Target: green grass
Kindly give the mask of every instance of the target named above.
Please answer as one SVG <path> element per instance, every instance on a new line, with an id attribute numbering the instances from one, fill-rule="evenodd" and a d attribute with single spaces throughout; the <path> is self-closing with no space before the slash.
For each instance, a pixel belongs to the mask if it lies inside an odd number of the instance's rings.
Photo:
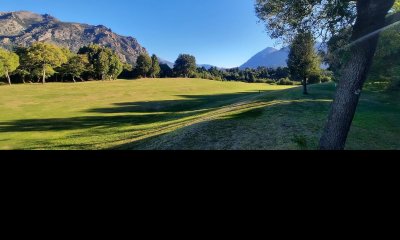
<path id="1" fill-rule="evenodd" d="M 315 149 L 322 131 L 334 90 L 333 84 L 314 85 L 310 88 L 311 96 L 303 97 L 301 88 L 260 84 L 249 84 L 237 82 L 223 82 L 195 79 L 144 79 L 135 81 L 122 80 L 101 82 L 32 84 L 7 86 L 0 86 L 0 149 Z M 348 141 L 348 149 L 400 149 L 400 100 L 398 96 L 367 91 L 363 95 Z"/>

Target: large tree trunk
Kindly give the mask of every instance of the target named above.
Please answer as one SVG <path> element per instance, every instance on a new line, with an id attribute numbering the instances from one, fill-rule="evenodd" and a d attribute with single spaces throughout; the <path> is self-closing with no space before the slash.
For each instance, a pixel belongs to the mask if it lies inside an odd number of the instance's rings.
<path id="1" fill-rule="evenodd" d="M 11 85 L 11 81 L 8 70 L 7 69 L 5 73 L 8 81 L 8 84 Z"/>
<path id="2" fill-rule="evenodd" d="M 46 71 L 44 67 L 43 70 L 43 74 L 42 83 L 45 84 L 46 75 Z"/>
<path id="3" fill-rule="evenodd" d="M 350 56 L 342 70 L 334 100 L 329 115 L 328 121 L 320 141 L 320 150 L 344 150 L 348 135 L 356 110 L 362 90 L 373 61 L 379 38 L 379 30 L 385 26 L 385 18 L 388 12 L 394 3 L 394 0 L 364 0 L 362 1 L 357 1 L 357 19 L 352 34 L 350 46 Z"/>
<path id="4" fill-rule="evenodd" d="M 303 93 L 304 95 L 308 95 L 307 82 L 307 78 L 304 78 L 303 81 Z"/>

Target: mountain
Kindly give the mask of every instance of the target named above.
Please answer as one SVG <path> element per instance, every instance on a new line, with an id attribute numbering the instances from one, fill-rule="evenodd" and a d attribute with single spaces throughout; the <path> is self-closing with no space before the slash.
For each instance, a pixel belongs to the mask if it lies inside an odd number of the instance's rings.
<path id="1" fill-rule="evenodd" d="M 289 52 L 289 48 L 283 48 L 279 50 L 271 47 L 269 47 L 256 54 L 240 67 L 240 69 L 251 68 L 256 68 L 261 66 L 274 68 L 287 66 L 286 61 L 288 58 Z"/>
<path id="2" fill-rule="evenodd" d="M 216 67 L 218 69 L 223 69 L 218 67 L 217 67 L 213 65 L 207 64 L 197 64 L 197 67 L 201 67 L 199 68 L 203 67 L 207 70 L 211 69 L 212 67 Z"/>
<path id="3" fill-rule="evenodd" d="M 10 49 L 14 46 L 28 46 L 37 41 L 46 42 L 69 48 L 71 51 L 76 52 L 83 46 L 93 43 L 112 48 L 120 57 L 124 62 L 135 63 L 140 53 L 146 52 L 146 49 L 141 46 L 135 38 L 122 36 L 112 32 L 112 30 L 102 25 L 94 26 L 86 24 L 62 22 L 55 18 L 47 14 L 41 15 L 26 11 L 19 11 L 17 12 L 0 12 L 0 47 Z"/>
<path id="4" fill-rule="evenodd" d="M 164 64 L 168 65 L 171 69 L 174 67 L 174 63 L 166 60 L 159 57 L 158 56 L 158 60 L 160 64 Z"/>
<path id="5" fill-rule="evenodd" d="M 160 64 L 165 64 L 169 66 L 171 68 L 173 68 L 174 67 L 174 63 L 159 57 L 158 56 L 158 60 Z M 201 68 L 202 67 L 203 67 L 208 70 L 213 67 L 217 67 L 216 66 L 215 66 L 208 64 L 197 64 L 197 67 Z M 218 67 L 217 68 L 219 69 L 223 69 Z"/>
<path id="6" fill-rule="evenodd" d="M 282 67 L 286 67 L 287 65 L 287 61 L 290 49 L 287 47 L 281 48 L 280 50 L 270 47 L 269 47 L 258 53 L 251 58 L 244 64 L 239 68 L 241 69 L 252 68 L 254 69 L 258 67 L 269 67 L 273 68 Z M 326 46 L 321 43 L 316 43 L 315 47 L 316 51 L 323 50 L 321 51 L 326 51 Z M 327 68 L 327 66 L 323 64 L 322 66 L 323 68 Z"/>

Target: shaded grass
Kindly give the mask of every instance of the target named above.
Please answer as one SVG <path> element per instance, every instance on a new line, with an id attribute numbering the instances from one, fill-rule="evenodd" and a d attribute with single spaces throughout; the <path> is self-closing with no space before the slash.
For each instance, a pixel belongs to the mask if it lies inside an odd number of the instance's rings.
<path id="1" fill-rule="evenodd" d="M 335 88 L 333 84 L 311 85 L 309 96 L 303 96 L 301 88 L 284 86 L 275 86 L 264 84 L 250 84 L 234 82 L 222 82 L 194 79 L 144 79 L 136 81 L 91 82 L 74 84 L 61 84 L 4 86 L 0 87 L 1 100 L 0 105 L 0 149 L 236 149 L 316 149 L 324 125 Z M 400 149 L 400 109 L 398 96 L 366 91 L 361 98 L 360 105 L 349 138 L 348 149 Z"/>

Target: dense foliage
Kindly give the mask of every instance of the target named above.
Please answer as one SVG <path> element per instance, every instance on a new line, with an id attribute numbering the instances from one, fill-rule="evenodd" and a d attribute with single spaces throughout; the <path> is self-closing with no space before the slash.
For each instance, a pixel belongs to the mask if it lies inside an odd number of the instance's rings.
<path id="1" fill-rule="evenodd" d="M 8 84 L 12 85 L 11 84 L 10 74 L 12 74 L 18 67 L 20 63 L 19 62 L 19 57 L 17 54 L 1 49 L 0 50 L 0 76 L 6 76 L 7 80 L 8 80 Z"/>
<path id="2" fill-rule="evenodd" d="M 81 48 L 77 53 L 73 53 L 65 48 L 61 48 L 55 45 L 44 43 L 36 43 L 29 47 L 18 47 L 14 49 L 14 53 L 1 50 L 0 74 L 6 76 L 5 66 L 7 61 L 15 62 L 14 68 L 8 68 L 8 74 L 11 74 L 11 78 L 13 82 L 38 82 L 42 81 L 65 82 L 71 82 L 93 80 L 101 80 L 121 78 L 132 79 L 146 77 L 157 77 L 166 78 L 179 77 L 198 78 L 222 81 L 239 81 L 251 83 L 262 83 L 286 85 L 298 84 L 299 82 L 290 75 L 289 68 L 285 67 L 272 68 L 260 67 L 256 69 L 241 69 L 237 68 L 225 69 L 213 67 L 207 69 L 203 67 L 197 67 L 195 57 L 187 54 L 181 54 L 176 61 L 173 69 L 166 64 L 160 64 L 157 55 L 150 56 L 145 53 L 140 55 L 135 66 L 124 63 L 119 59 L 118 55 L 108 48 L 93 44 Z M 323 79 L 329 82 L 331 74 L 329 72 L 325 72 L 313 77 L 320 79 L 316 83 Z"/>
<path id="3" fill-rule="evenodd" d="M 179 77 L 189 77 L 190 75 L 195 73 L 196 71 L 197 66 L 196 65 L 196 60 L 194 56 L 187 54 L 181 54 L 175 62 L 174 66 L 174 70 L 175 74 Z"/>
<path id="4" fill-rule="evenodd" d="M 294 39 L 291 45 L 290 50 L 288 61 L 287 61 L 290 72 L 294 79 L 302 81 L 304 88 L 304 94 L 308 94 L 307 86 L 309 79 L 313 75 L 318 75 L 320 71 L 320 67 L 321 63 L 319 57 L 314 48 L 315 42 L 311 33 L 309 32 L 300 32 Z"/>

